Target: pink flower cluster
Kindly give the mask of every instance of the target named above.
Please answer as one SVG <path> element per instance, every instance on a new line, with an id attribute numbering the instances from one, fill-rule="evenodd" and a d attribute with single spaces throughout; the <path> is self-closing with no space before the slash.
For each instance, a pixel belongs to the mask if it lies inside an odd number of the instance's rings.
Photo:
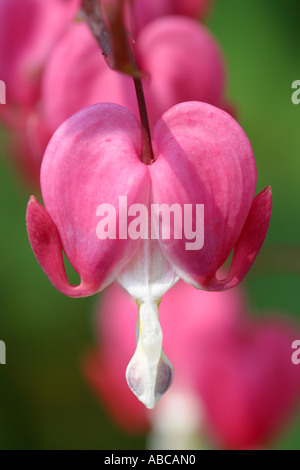
<path id="1" fill-rule="evenodd" d="M 2 0 L 0 7 L 0 78 L 5 82 L 7 89 L 7 105 L 0 108 L 0 121 L 12 131 L 15 157 L 23 175 L 38 186 L 40 166 L 45 149 L 53 133 L 65 119 L 86 106 L 100 102 L 111 102 L 126 106 L 138 117 L 138 109 L 132 80 L 128 77 L 111 71 L 99 55 L 99 49 L 86 25 L 77 21 L 81 0 Z M 193 100 L 204 101 L 220 107 L 227 107 L 225 97 L 226 72 L 221 50 L 217 42 L 204 26 L 197 23 L 193 18 L 205 16 L 211 0 L 193 0 L 184 2 L 172 0 L 144 0 L 134 2 L 133 7 L 127 7 L 127 25 L 136 41 L 136 53 L 140 68 L 146 71 L 152 80 L 144 78 L 150 119 L 154 125 L 161 114 L 178 102 Z M 104 11 L 115 4 L 113 0 L 101 1 Z M 191 61 L 185 50 L 196 59 Z"/>

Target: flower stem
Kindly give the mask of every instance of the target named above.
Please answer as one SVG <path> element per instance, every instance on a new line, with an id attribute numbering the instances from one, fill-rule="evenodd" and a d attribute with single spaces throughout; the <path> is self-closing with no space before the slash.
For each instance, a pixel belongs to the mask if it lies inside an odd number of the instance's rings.
<path id="1" fill-rule="evenodd" d="M 138 103 L 142 133 L 143 145 L 142 160 L 144 164 L 149 165 L 154 161 L 153 149 L 152 148 L 150 128 L 141 76 L 141 74 L 138 68 L 132 51 L 128 44 L 127 35 L 123 22 L 123 8 L 124 0 L 118 1 L 116 10 L 111 18 L 109 27 L 104 19 L 100 8 L 100 4 L 99 0 L 82 0 L 82 15 L 99 45 L 102 51 L 105 60 L 107 64 L 111 69 L 125 73 L 133 78 Z"/>
<path id="2" fill-rule="evenodd" d="M 151 135 L 149 122 L 144 93 L 142 82 L 141 78 L 133 77 L 136 93 L 138 104 L 139 109 L 140 119 L 142 130 L 143 145 L 143 149 L 142 160 L 144 164 L 149 165 L 154 162 L 154 158 L 151 139 Z"/>

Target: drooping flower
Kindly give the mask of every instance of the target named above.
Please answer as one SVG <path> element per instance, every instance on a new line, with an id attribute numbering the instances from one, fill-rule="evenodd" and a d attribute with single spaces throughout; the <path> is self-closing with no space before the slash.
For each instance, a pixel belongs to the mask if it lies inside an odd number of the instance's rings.
<path id="1" fill-rule="evenodd" d="M 79 110 L 91 104 L 102 102 L 112 102 L 125 106 L 138 116 L 138 109 L 132 80 L 127 76 L 110 70 L 99 53 L 99 49 L 86 24 L 71 22 L 78 6 L 76 0 L 62 1 L 38 2 L 34 0 L 26 0 L 22 3 L 17 0 L 13 0 L 11 4 L 6 0 L 2 6 L 6 27 L 1 30 L 3 46 L 9 41 L 13 46 L 14 54 L 9 58 L 6 49 L 0 45 L 0 75 L 5 70 L 3 77 L 10 84 L 8 88 L 8 105 L 1 108 L 3 120 L 13 129 L 17 131 L 14 142 L 17 164 L 30 180 L 38 180 L 41 161 L 46 147 L 53 133 L 63 121 Z M 226 76 L 224 61 L 218 44 L 211 34 L 194 20 L 177 16 L 158 19 L 141 31 L 136 41 L 135 52 L 138 57 L 139 65 L 147 74 L 144 80 L 144 86 L 150 121 L 153 126 L 160 116 L 171 107 L 180 102 L 194 100 L 207 102 L 221 108 L 228 108 L 225 98 Z M 21 23 L 18 28 L 13 25 L 19 16 L 26 18 L 22 13 L 24 8 L 32 17 L 31 34 L 26 34 L 27 22 Z M 14 41 L 10 42 L 10 30 L 14 32 Z M 22 89 L 22 96 L 17 95 L 18 89 Z M 29 37 L 24 43 L 23 37 Z M 39 71 L 33 75 L 32 70 Z"/>
<path id="2" fill-rule="evenodd" d="M 160 448 L 190 449 L 200 445 L 202 433 L 217 448 L 240 449 L 267 448 L 278 435 L 282 433 L 300 404 L 300 378 L 298 369 L 291 362 L 291 345 L 295 337 L 299 337 L 299 326 L 281 315 L 267 314 L 259 320 L 247 314 L 247 308 L 242 291 L 238 288 L 222 293 L 211 293 L 197 290 L 180 281 L 164 296 L 160 306 L 160 314 L 164 337 L 164 347 L 176 369 L 172 389 L 153 411 L 149 412 L 136 401 L 126 386 L 124 371 L 135 344 L 134 325 L 136 320 L 135 303 L 120 286 L 114 284 L 104 293 L 98 308 L 96 328 L 98 341 L 97 350 L 86 354 L 84 360 L 84 373 L 95 392 L 101 399 L 116 422 L 124 429 L 131 432 L 146 432 L 150 428 Z M 171 435 L 176 440 L 167 442 Z M 176 417 L 180 426 L 176 427 Z"/>
<path id="3" fill-rule="evenodd" d="M 270 188 L 266 189 L 255 198 L 256 170 L 252 148 L 245 133 L 232 117 L 225 112 L 205 103 L 189 102 L 174 106 L 159 120 L 154 129 L 152 141 L 155 161 L 151 166 L 142 163 L 142 135 L 140 125 L 132 113 L 125 108 L 111 104 L 98 104 L 85 109 L 68 119 L 53 136 L 44 156 L 41 173 L 41 186 L 45 208 L 34 198 L 30 200 L 27 213 L 28 232 L 32 248 L 44 271 L 56 288 L 66 295 L 73 297 L 87 296 L 101 291 L 117 278 L 139 304 L 139 335 L 137 349 L 127 369 L 127 380 L 131 389 L 148 407 L 153 407 L 172 383 L 172 368 L 162 349 L 162 334 L 158 317 L 158 306 L 161 298 L 180 278 L 198 288 L 209 290 L 223 290 L 236 286 L 244 277 L 254 261 L 266 236 L 270 220 L 272 200 Z M 176 207 L 181 214 L 176 227 L 162 221 L 159 215 L 156 225 L 145 230 L 148 220 L 142 222 L 138 216 L 154 205 L 158 209 Z M 204 245 L 187 249 L 197 237 L 198 217 L 197 205 L 205 208 Z M 65 273 L 62 250 L 82 280 L 79 286 L 71 286 Z M 217 273 L 234 248 L 233 258 L 228 276 L 219 280 Z M 191 224 L 188 232 L 179 229 L 187 207 L 191 209 L 188 214 Z M 99 216 L 104 216 L 106 211 L 113 218 L 100 223 L 102 230 L 99 238 Z M 128 208 L 128 217 L 124 220 L 122 215 Z M 169 236 L 164 236 L 164 230 L 170 228 Z M 135 228 L 134 236 L 130 236 L 130 231 Z M 104 225 L 109 226 L 105 234 Z"/>
<path id="4" fill-rule="evenodd" d="M 7 102 L 6 106 L 1 108 L 2 117 L 7 120 L 9 125 L 14 128 L 19 126 L 22 119 L 36 104 L 40 97 L 40 89 L 42 72 L 46 62 L 56 42 L 61 38 L 79 7 L 79 0 L 50 0 L 46 1 L 34 0 L 1 0 L 0 7 L 0 78 L 6 83 Z"/>
<path id="5" fill-rule="evenodd" d="M 166 17 L 153 22 L 141 31 L 134 46 L 139 68 L 148 74 L 143 81 L 148 113 L 151 126 L 155 124 L 162 114 L 177 103 L 193 100 L 207 102 L 220 108 L 228 108 L 225 100 L 226 74 L 222 54 L 216 41 L 206 28 L 190 18 Z M 49 139 L 44 139 L 44 147 L 53 133 L 63 121 L 84 107 L 100 102 L 111 102 L 119 104 L 129 109 L 138 117 L 139 113 L 134 86 L 131 77 L 116 72 L 108 68 L 103 58 L 99 54 L 99 49 L 86 24 L 73 24 L 56 47 L 47 65 L 43 79 L 42 94 L 42 111 L 39 119 L 40 127 L 29 127 L 34 131 L 30 134 L 38 141 L 43 129 Z"/>
<path id="6" fill-rule="evenodd" d="M 46 63 L 54 47 L 69 27 L 79 8 L 80 0 L 1 0 L 0 5 L 0 78 L 6 83 L 6 106 L 0 106 L 0 120 L 12 134 L 11 143 L 11 156 L 16 162 L 16 167 L 30 184 L 36 185 L 39 180 L 39 173 L 42 156 L 49 139 L 49 134 L 42 124 L 39 115 L 39 109 L 41 97 L 41 82 Z"/>

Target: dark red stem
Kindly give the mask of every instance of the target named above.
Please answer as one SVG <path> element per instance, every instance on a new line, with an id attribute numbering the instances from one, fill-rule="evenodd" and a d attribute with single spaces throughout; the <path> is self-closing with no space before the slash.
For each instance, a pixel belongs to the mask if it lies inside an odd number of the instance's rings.
<path id="1" fill-rule="evenodd" d="M 82 14 L 92 33 L 100 47 L 107 64 L 111 69 L 125 73 L 133 77 L 135 87 L 139 110 L 142 131 L 143 147 L 142 161 L 147 165 L 153 164 L 154 158 L 151 140 L 151 134 L 141 75 L 139 71 L 132 51 L 128 43 L 128 36 L 123 24 L 123 0 L 119 0 L 118 7 L 109 27 L 104 19 L 101 10 L 99 0 L 82 0 Z"/>

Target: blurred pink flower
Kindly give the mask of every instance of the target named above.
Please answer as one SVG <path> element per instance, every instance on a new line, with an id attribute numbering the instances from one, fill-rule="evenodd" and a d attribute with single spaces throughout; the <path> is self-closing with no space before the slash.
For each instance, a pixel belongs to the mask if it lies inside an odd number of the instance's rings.
<path id="1" fill-rule="evenodd" d="M 192 19 L 172 16 L 159 19 L 151 23 L 140 32 L 134 47 L 134 53 L 140 69 L 149 74 L 143 81 L 148 114 L 152 128 L 163 113 L 176 104 L 185 101 L 199 101 L 206 102 L 220 108 L 227 107 L 225 101 L 226 73 L 222 53 L 216 40 L 206 28 Z M 50 136 L 65 119 L 86 106 L 101 102 L 113 102 L 126 107 L 139 117 L 138 106 L 132 77 L 111 70 L 101 56 L 98 45 L 85 24 L 74 24 L 55 49 L 46 67 L 42 89 L 42 119 L 49 132 Z"/>
<path id="2" fill-rule="evenodd" d="M 1 0 L 0 7 L 0 77 L 6 84 L 8 106 L 0 108 L 3 118 L 8 119 L 10 126 L 16 126 L 20 117 L 24 115 L 35 106 L 40 97 L 40 86 L 43 70 L 48 57 L 56 43 L 67 30 L 71 22 L 80 8 L 81 0 Z M 196 16 L 207 9 L 208 0 L 193 0 L 185 1 L 183 7 L 179 1 L 167 0 L 138 0 L 134 5 L 134 11 L 133 16 L 140 22 L 140 17 L 144 17 L 143 26 L 151 21 L 165 15 L 176 14 Z"/>
<path id="3" fill-rule="evenodd" d="M 213 37 L 204 27 L 192 19 L 180 17 L 165 17 L 150 24 L 141 31 L 134 48 L 139 67 L 148 74 L 143 81 L 150 123 L 152 127 L 162 114 L 177 103 L 193 100 L 207 102 L 220 108 L 230 109 L 225 100 L 226 76 L 224 61 L 219 46 Z M 32 112 L 28 119 L 23 139 L 24 143 L 28 150 L 27 154 L 28 162 L 36 165 L 35 174 L 39 172 L 43 153 L 54 131 L 71 115 L 89 105 L 101 102 L 113 102 L 126 107 L 139 117 L 138 106 L 132 77 L 110 70 L 101 55 L 97 44 L 86 24 L 77 24 L 72 25 L 55 48 L 48 61 L 44 71 L 42 82 L 41 102 L 38 110 Z"/>
<path id="4" fill-rule="evenodd" d="M 172 4 L 174 4 L 174 13 L 180 15 L 184 15 L 202 19 L 204 19 L 207 13 L 213 2 L 213 0 L 185 0 L 184 2 L 181 0 L 171 0 Z"/>
<path id="5" fill-rule="evenodd" d="M 0 107 L 0 120 L 12 133 L 10 153 L 22 175 L 31 184 L 36 185 L 39 179 L 40 164 L 45 147 L 49 139 L 49 135 L 43 127 L 39 117 L 39 109 L 41 97 L 41 81 L 46 63 L 55 45 L 66 31 L 79 8 L 80 0 L 1 0 L 0 5 L 0 78 L 6 83 L 6 105 Z"/>
<path id="6" fill-rule="evenodd" d="M 163 16 L 176 15 L 185 16 L 203 20 L 206 16 L 212 4 L 212 0 L 134 0 L 125 4 L 126 12 L 126 19 L 127 27 L 132 35 L 135 36 L 147 25 L 151 22 Z M 102 5 L 103 11 L 109 13 L 110 9 L 115 5 L 116 0 L 102 0 Z"/>
<path id="7" fill-rule="evenodd" d="M 56 131 L 47 148 L 41 170 L 41 186 L 45 208 L 32 196 L 27 209 L 27 225 L 30 242 L 37 259 L 53 285 L 65 295 L 79 297 L 95 294 L 117 279 L 139 303 L 140 310 L 141 332 L 136 354 L 129 365 L 127 379 L 130 387 L 148 407 L 153 407 L 172 382 L 172 368 L 161 348 L 162 337 L 158 317 L 158 307 L 161 297 L 180 278 L 198 288 L 209 290 L 224 290 L 235 286 L 243 279 L 253 263 L 266 237 L 271 214 L 272 198 L 269 187 L 254 198 L 257 177 L 254 156 L 249 140 L 237 122 L 224 111 L 204 103 L 188 102 L 172 107 L 157 123 L 153 132 L 154 163 L 148 166 L 142 162 L 142 135 L 140 125 L 134 115 L 127 109 L 115 104 L 98 104 L 84 109 L 71 117 Z M 158 228 L 156 239 L 143 239 L 120 235 L 120 197 L 126 197 L 127 207 L 139 204 L 148 209 L 152 203 L 172 208 L 175 204 L 181 210 L 201 204 L 205 206 L 205 242 L 202 249 L 187 250 L 186 245 L 190 240 L 186 234 L 164 238 Z M 98 207 L 109 203 L 115 213 L 116 231 L 114 236 L 99 240 L 96 230 L 99 222 Z M 68 259 L 81 278 L 80 286 L 71 286 L 65 272 L 62 251 L 66 253 Z M 219 279 L 217 272 L 234 249 L 230 272 L 225 279 Z M 191 214 L 192 227 L 198 227 L 198 217 L 194 210 Z M 145 378 L 145 369 L 152 377 Z M 124 228 L 128 231 L 129 219 Z"/>
<path id="8" fill-rule="evenodd" d="M 164 329 L 164 346 L 175 367 L 175 377 L 172 391 L 180 393 L 182 389 L 189 391 L 191 397 L 198 401 L 199 409 L 204 411 L 204 417 L 199 415 L 199 431 L 204 429 L 214 445 L 224 448 L 233 449 L 264 448 L 283 430 L 299 404 L 300 398 L 300 381 L 299 370 L 291 362 L 291 344 L 300 333 L 299 328 L 280 316 L 270 315 L 259 321 L 246 315 L 246 308 L 241 290 L 237 289 L 222 293 L 210 293 L 198 291 L 180 281 L 177 285 L 165 295 L 160 306 L 161 322 Z M 124 374 L 126 364 L 135 347 L 134 325 L 136 321 L 135 304 L 121 287 L 115 284 L 109 287 L 99 303 L 96 328 L 98 345 L 96 351 L 87 354 L 84 359 L 84 373 L 92 387 L 102 400 L 117 423 L 127 431 L 144 432 L 156 421 L 169 399 L 168 394 L 154 411 L 146 411 L 127 389 Z M 180 408 L 172 411 L 180 415 Z"/>
<path id="9" fill-rule="evenodd" d="M 11 127 L 19 127 L 20 119 L 30 112 L 40 98 L 40 88 L 42 72 L 46 62 L 55 44 L 65 31 L 77 11 L 79 4 L 79 0 L 49 0 L 45 1 L 35 0 L 1 0 L 0 7 L 0 78 L 6 83 L 7 105 L 0 108 Z"/>

